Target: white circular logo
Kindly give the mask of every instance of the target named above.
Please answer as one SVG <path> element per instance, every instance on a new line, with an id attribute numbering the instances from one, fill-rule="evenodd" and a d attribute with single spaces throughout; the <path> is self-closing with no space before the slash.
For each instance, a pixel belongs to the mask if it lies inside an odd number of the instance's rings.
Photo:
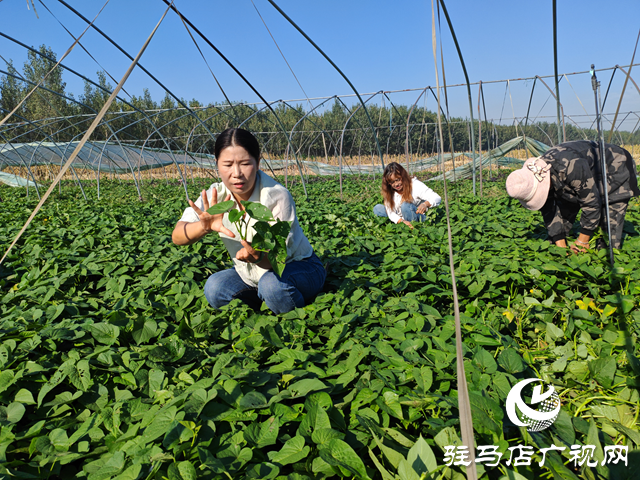
<path id="1" fill-rule="evenodd" d="M 536 385 L 533 389 L 530 405 L 540 404 L 539 409 L 535 409 L 525 403 L 522 397 L 522 391 L 524 387 L 533 382 L 537 382 L 543 383 L 540 379 L 534 378 L 530 378 L 521 381 L 512 387 L 508 395 L 506 401 L 506 411 L 511 422 L 518 426 L 525 426 L 529 432 L 536 432 L 541 431 L 551 426 L 558 416 L 561 406 L 559 396 L 552 385 L 546 392 L 542 393 L 542 385 Z M 516 406 L 517 406 L 521 414 L 517 415 Z"/>

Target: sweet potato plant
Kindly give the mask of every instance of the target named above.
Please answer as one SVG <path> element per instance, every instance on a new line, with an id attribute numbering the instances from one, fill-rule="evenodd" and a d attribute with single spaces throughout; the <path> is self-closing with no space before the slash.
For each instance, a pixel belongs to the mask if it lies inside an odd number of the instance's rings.
<path id="1" fill-rule="evenodd" d="M 265 307 L 256 312 L 236 301 L 221 310 L 212 310 L 201 292 L 207 277 L 231 263 L 216 235 L 188 247 L 173 246 L 169 235 L 184 206 L 179 185 L 146 184 L 142 204 L 126 183 L 103 184 L 103 198 L 85 204 L 76 188 L 67 184 L 49 200 L 0 270 L 0 478 L 87 479 L 193 479 L 266 478 L 294 480 L 341 478 L 415 480 L 421 478 L 463 479 L 463 467 L 443 465 L 445 447 L 459 442 L 452 296 L 444 220 L 440 214 L 413 229 L 374 217 L 371 208 L 377 202 L 378 182 L 367 178 L 345 182 L 342 201 L 335 180 L 323 178 L 309 184 L 309 200 L 293 187 L 300 224 L 330 272 L 324 290 L 310 305 L 276 317 Z M 535 454 L 531 465 L 477 466 L 481 479 L 637 479 L 640 440 L 639 351 L 640 237 L 635 227 L 640 218 L 638 203 L 632 200 L 627 217 L 625 246 L 616 255 L 618 270 L 611 275 L 605 250 L 572 255 L 549 244 L 540 217 L 503 195 L 503 181 L 485 184 L 485 199 L 470 196 L 464 186 L 450 192 L 456 272 L 461 303 L 465 362 L 477 445 L 497 445 L 503 454 L 512 446 L 595 445 L 599 460 L 606 445 L 628 445 L 630 464 L 592 467 L 570 463 L 567 451 L 549 453 L 543 468 Z M 536 376 L 555 386 L 563 402 L 559 418 L 549 429 L 533 434 L 510 423 L 504 411 L 506 395 L 517 381 Z M 37 200 L 0 186 L 0 247 L 6 248 Z M 190 187 L 195 195 L 203 185 Z"/>

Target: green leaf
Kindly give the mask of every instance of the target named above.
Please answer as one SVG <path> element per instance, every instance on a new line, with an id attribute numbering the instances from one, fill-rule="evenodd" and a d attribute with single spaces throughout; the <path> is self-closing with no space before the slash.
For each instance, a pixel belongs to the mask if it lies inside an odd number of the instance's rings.
<path id="1" fill-rule="evenodd" d="M 112 480 L 137 480 L 140 476 L 143 466 L 139 463 L 131 466 L 124 471 L 119 475 Z"/>
<path id="2" fill-rule="evenodd" d="M 304 379 L 297 382 L 292 385 L 288 388 L 291 393 L 293 397 L 303 397 L 311 392 L 325 389 L 327 386 L 320 380 L 316 378 L 312 378 L 310 379 Z"/>
<path id="3" fill-rule="evenodd" d="M 485 349 L 479 347 L 473 358 L 474 363 L 481 369 L 484 373 L 491 374 L 495 373 L 497 369 L 497 364 L 493 356 Z"/>
<path id="4" fill-rule="evenodd" d="M 144 443 L 148 443 L 161 436 L 166 434 L 170 426 L 174 420 L 178 419 L 176 406 L 171 406 L 162 410 L 155 416 L 153 420 L 145 429 L 142 436 L 142 440 Z"/>
<path id="5" fill-rule="evenodd" d="M 601 385 L 606 388 L 610 388 L 613 384 L 617 366 L 615 358 L 610 356 L 604 357 L 588 362 L 588 368 L 593 378 Z"/>
<path id="6" fill-rule="evenodd" d="M 287 441 L 279 452 L 272 451 L 268 453 L 269 459 L 273 462 L 282 465 L 282 466 L 299 462 L 301 460 L 307 457 L 311 449 L 309 446 L 305 446 L 305 439 L 301 436 L 297 435 Z"/>
<path id="7" fill-rule="evenodd" d="M 132 336 L 137 345 L 147 342 L 152 338 L 156 336 L 157 330 L 157 323 L 151 319 L 147 319 L 143 321 L 141 320 L 136 322 L 132 334 Z"/>
<path id="8" fill-rule="evenodd" d="M 312 440 L 316 445 L 320 446 L 328 443 L 335 438 L 344 439 L 345 434 L 331 428 L 321 428 L 313 431 L 312 436 Z"/>
<path id="9" fill-rule="evenodd" d="M 69 439 L 65 430 L 59 428 L 52 430 L 49 434 L 49 440 L 56 450 L 56 451 L 63 452 L 67 451 L 69 446 Z"/>
<path id="10" fill-rule="evenodd" d="M 399 419 L 402 420 L 404 419 L 402 407 L 399 401 L 399 395 L 396 393 L 391 391 L 387 391 L 383 394 L 382 398 L 378 398 L 377 402 L 380 407 L 390 415 Z"/>
<path id="11" fill-rule="evenodd" d="M 90 326 L 89 328 L 90 332 L 95 339 L 99 342 L 106 345 L 112 345 L 117 342 L 120 330 L 118 326 L 107 323 L 98 323 Z"/>
<path id="12" fill-rule="evenodd" d="M 279 420 L 274 416 L 261 423 L 253 423 L 244 430 L 244 439 L 251 445 L 258 448 L 263 448 L 267 446 L 275 444 L 277 440 L 279 429 Z"/>
<path id="13" fill-rule="evenodd" d="M 6 407 L 0 405 L 0 424 L 7 425 L 19 422 L 25 414 L 26 410 L 23 404 L 18 402 L 12 402 Z"/>
<path id="14" fill-rule="evenodd" d="M 24 389 L 20 389 L 16 394 L 14 401 L 29 405 L 37 404 L 36 403 L 32 394 L 29 390 Z"/>
<path id="15" fill-rule="evenodd" d="M 225 213 L 231 210 L 235 205 L 235 201 L 231 200 L 220 202 L 210 207 L 207 211 L 210 215 L 214 215 L 221 214 Z"/>
<path id="16" fill-rule="evenodd" d="M 563 338 L 564 334 L 563 330 L 553 324 L 554 323 L 547 322 L 546 325 L 547 342 L 552 342 L 558 339 L 559 338 Z"/>
<path id="17" fill-rule="evenodd" d="M 503 369 L 507 372 L 511 374 L 515 374 L 524 371 L 525 366 L 523 361 L 521 357 L 514 349 L 510 348 L 505 348 L 498 357 L 498 362 Z"/>
<path id="18" fill-rule="evenodd" d="M 319 394 L 315 394 L 307 398 L 305 405 L 305 409 L 307 413 L 303 418 L 298 429 L 299 434 L 306 438 L 311 439 L 313 432 L 320 429 L 331 428 L 331 423 L 328 414 L 326 410 L 331 407 L 331 402 L 330 397 L 327 402 L 328 395 L 324 392 Z"/>
<path id="19" fill-rule="evenodd" d="M 177 467 L 182 480 L 197 480 L 197 474 L 194 466 L 191 462 L 187 461 L 184 461 L 177 463 Z"/>
<path id="20" fill-rule="evenodd" d="M 122 451 L 118 451 L 113 454 L 99 469 L 99 470 L 93 473 L 88 476 L 88 480 L 106 480 L 121 472 L 124 468 L 125 464 L 125 453 Z"/>
<path id="21" fill-rule="evenodd" d="M 244 212 L 241 211 L 236 209 L 233 209 L 229 211 L 229 213 L 228 218 L 229 222 L 234 223 L 238 222 L 243 216 Z"/>
<path id="22" fill-rule="evenodd" d="M 436 458 L 431 448 L 421 435 L 407 454 L 407 460 L 412 469 L 419 475 L 435 471 L 438 467 Z"/>
<path id="23" fill-rule="evenodd" d="M 358 478 L 363 479 L 370 479 L 366 471 L 364 464 L 360 458 L 348 444 L 339 439 L 332 439 L 326 447 L 319 449 L 320 457 L 329 465 L 341 467 L 349 471 Z"/>
<path id="24" fill-rule="evenodd" d="M 430 389 L 433 382 L 433 373 L 430 367 L 423 366 L 419 368 L 413 367 L 412 373 L 418 387 L 418 392 L 424 395 L 428 393 Z"/>
<path id="25" fill-rule="evenodd" d="M 246 471 L 246 478 L 263 479 L 272 479 L 278 476 L 280 470 L 278 466 L 273 464 L 269 462 L 263 462 L 263 463 L 250 466 Z"/>
<path id="26" fill-rule="evenodd" d="M 249 216 L 259 221 L 263 221 L 268 222 L 274 221 L 273 215 L 271 211 L 265 206 L 258 202 L 241 201 L 241 203 L 244 207 Z"/>

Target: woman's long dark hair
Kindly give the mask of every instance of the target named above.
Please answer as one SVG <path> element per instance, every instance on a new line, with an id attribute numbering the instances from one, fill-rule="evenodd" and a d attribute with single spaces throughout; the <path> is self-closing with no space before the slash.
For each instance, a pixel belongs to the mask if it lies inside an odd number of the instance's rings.
<path id="1" fill-rule="evenodd" d="M 249 154 L 253 158 L 259 163 L 260 159 L 260 147 L 256 138 L 248 131 L 241 128 L 228 128 L 219 135 L 216 140 L 214 150 L 215 157 L 217 163 L 220 153 L 226 148 L 232 146 L 239 146 L 245 149 Z"/>
<path id="2" fill-rule="evenodd" d="M 406 170 L 401 165 L 396 162 L 392 162 L 386 166 L 383 174 L 382 189 L 382 193 L 385 205 L 389 206 L 393 210 L 395 206 L 394 203 L 394 194 L 396 192 L 391 186 L 390 179 L 392 176 L 401 177 L 403 188 L 401 195 L 403 202 L 413 202 L 412 191 L 412 182 Z"/>

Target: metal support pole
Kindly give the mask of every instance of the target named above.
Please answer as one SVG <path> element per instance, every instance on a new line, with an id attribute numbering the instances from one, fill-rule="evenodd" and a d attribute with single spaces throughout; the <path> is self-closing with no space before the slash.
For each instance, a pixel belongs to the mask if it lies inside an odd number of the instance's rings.
<path id="1" fill-rule="evenodd" d="M 613 269 L 614 265 L 614 259 L 612 241 L 609 210 L 608 190 L 607 167 L 606 162 L 604 140 L 602 132 L 600 110 L 599 106 L 600 96 L 600 82 L 597 80 L 595 67 L 592 63 L 590 72 L 592 76 L 591 79 L 595 99 L 596 123 L 597 129 L 599 150 L 601 161 L 600 169 L 602 184 L 602 188 L 604 193 L 608 240 L 609 246 L 611 268 Z"/>
<path id="2" fill-rule="evenodd" d="M 557 23 L 556 0 L 553 0 L 552 4 L 553 10 L 553 33 L 554 55 L 554 67 L 555 87 L 556 93 L 557 115 L 557 121 L 558 143 L 562 143 L 566 140 L 564 134 L 564 132 L 561 128 L 561 112 L 559 90 L 558 69 L 557 46 Z"/>

